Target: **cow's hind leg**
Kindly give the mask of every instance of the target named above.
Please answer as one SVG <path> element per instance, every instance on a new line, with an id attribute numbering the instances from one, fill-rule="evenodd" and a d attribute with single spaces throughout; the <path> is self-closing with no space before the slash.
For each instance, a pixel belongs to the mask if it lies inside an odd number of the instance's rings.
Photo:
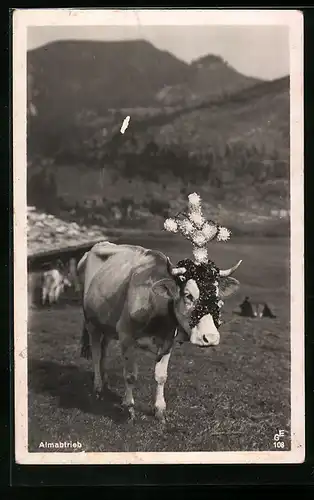
<path id="1" fill-rule="evenodd" d="M 165 424 L 165 417 L 166 403 L 164 397 L 164 387 L 167 380 L 168 365 L 171 353 L 171 350 L 167 354 L 163 355 L 161 359 L 156 363 L 155 368 L 155 379 L 157 383 L 156 397 L 155 402 L 155 414 L 159 421 Z"/>
<path id="2" fill-rule="evenodd" d="M 105 387 L 110 390 L 108 378 L 107 367 L 108 358 L 107 356 L 108 348 L 110 341 L 110 337 L 108 337 L 105 332 L 104 334 L 101 341 L 101 361 L 100 366 L 102 381 L 102 385 L 104 389 Z"/>
<path id="3" fill-rule="evenodd" d="M 137 380 L 138 371 L 135 356 L 135 351 L 134 346 L 129 344 L 129 342 L 125 342 L 121 341 L 121 347 L 123 359 L 124 369 L 123 371 L 125 384 L 125 392 L 124 403 L 128 410 L 132 421 L 135 417 L 133 392 L 135 384 Z"/>
<path id="4" fill-rule="evenodd" d="M 91 351 L 90 341 L 90 337 L 87 329 L 85 321 L 84 321 L 82 329 L 81 344 L 81 351 L 80 355 L 85 358 L 89 360 L 92 356 Z"/>
<path id="5" fill-rule="evenodd" d="M 94 391 L 97 398 L 99 398 L 101 394 L 102 390 L 102 382 L 100 364 L 101 366 L 101 348 L 102 332 L 96 327 L 87 321 L 85 325 L 89 334 L 90 340 L 92 359 L 93 366 L 94 372 Z"/>

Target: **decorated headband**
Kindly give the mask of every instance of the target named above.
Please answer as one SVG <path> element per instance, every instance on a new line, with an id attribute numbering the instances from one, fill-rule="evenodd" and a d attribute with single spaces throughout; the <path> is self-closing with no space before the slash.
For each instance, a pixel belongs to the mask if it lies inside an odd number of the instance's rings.
<path id="1" fill-rule="evenodd" d="M 202 214 L 201 201 L 200 197 L 197 193 L 193 193 L 188 196 L 189 204 L 189 209 L 187 214 L 181 212 L 173 218 L 169 218 L 165 220 L 164 225 L 165 230 L 174 233 L 180 232 L 187 239 L 192 242 L 193 248 L 193 256 L 197 265 L 208 262 L 208 254 L 206 246 L 208 242 L 212 240 L 223 241 L 227 241 L 230 237 L 231 232 L 227 228 L 223 227 L 211 220 L 206 220 Z"/>

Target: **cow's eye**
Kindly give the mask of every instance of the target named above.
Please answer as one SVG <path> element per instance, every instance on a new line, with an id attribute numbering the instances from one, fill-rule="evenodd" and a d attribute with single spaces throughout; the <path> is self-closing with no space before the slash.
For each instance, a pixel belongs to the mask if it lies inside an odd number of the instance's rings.
<path id="1" fill-rule="evenodd" d="M 187 292 L 184 294 L 184 295 L 187 300 L 193 302 L 194 298 L 191 293 Z"/>

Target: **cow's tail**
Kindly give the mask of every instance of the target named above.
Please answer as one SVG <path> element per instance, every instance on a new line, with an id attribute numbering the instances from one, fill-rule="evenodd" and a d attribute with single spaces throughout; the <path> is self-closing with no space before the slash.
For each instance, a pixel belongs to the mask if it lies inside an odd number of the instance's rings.
<path id="1" fill-rule="evenodd" d="M 88 253 L 87 251 L 79 261 L 76 268 L 76 271 L 78 275 L 82 280 L 82 284 L 84 282 L 84 278 L 83 278 L 85 271 Z"/>
<path id="2" fill-rule="evenodd" d="M 91 350 L 89 334 L 87 329 L 85 321 L 84 322 L 82 331 L 81 344 L 81 357 L 83 357 L 87 359 L 91 359 Z"/>

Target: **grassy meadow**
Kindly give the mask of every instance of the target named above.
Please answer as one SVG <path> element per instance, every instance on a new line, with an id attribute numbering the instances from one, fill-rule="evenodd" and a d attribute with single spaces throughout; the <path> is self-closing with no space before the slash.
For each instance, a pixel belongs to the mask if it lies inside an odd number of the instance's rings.
<path id="1" fill-rule="evenodd" d="M 109 379 L 114 392 L 109 392 L 98 402 L 92 395 L 92 363 L 80 357 L 80 345 L 82 314 L 79 304 L 64 299 L 58 306 L 32 309 L 28 326 L 29 416 L 29 451 L 38 453 L 40 441 L 81 441 L 83 451 L 121 452 L 142 451 L 259 451 L 274 450 L 273 438 L 278 429 L 285 429 L 284 445 L 286 450 L 290 449 L 290 331 L 289 240 L 284 238 L 233 238 L 231 242 L 212 245 L 211 257 L 221 267 L 227 267 L 241 258 L 243 262 L 236 274 L 242 285 L 238 294 L 225 303 L 220 346 L 206 350 L 187 344 L 175 347 L 170 360 L 165 396 L 168 410 L 166 428 L 161 428 L 152 415 L 155 394 L 154 359 L 139 350 L 139 377 L 135 393 L 136 420 L 132 426 L 127 420 L 127 416 L 121 405 L 124 387 L 119 346 L 113 342 L 109 355 Z M 189 244 L 178 239 L 146 239 L 142 237 L 122 240 L 163 250 L 175 262 L 190 254 Z M 235 312 L 246 294 L 255 300 L 267 301 L 277 315 L 275 319 L 251 319 L 239 317 Z"/>

